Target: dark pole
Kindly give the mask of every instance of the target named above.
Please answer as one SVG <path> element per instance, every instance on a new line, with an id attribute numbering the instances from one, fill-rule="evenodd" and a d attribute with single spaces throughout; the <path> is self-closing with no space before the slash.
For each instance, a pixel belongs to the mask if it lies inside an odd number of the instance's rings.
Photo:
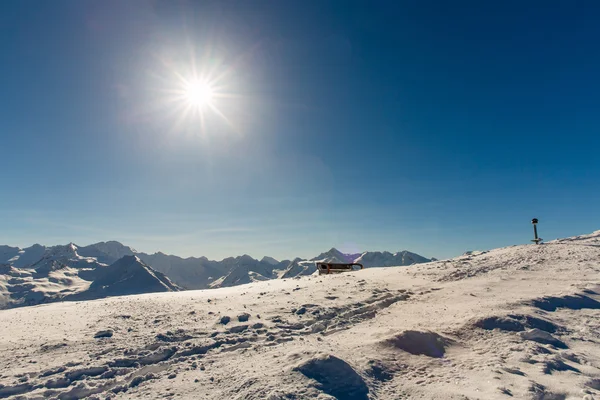
<path id="1" fill-rule="evenodd" d="M 531 222 L 532 222 L 534 231 L 534 240 L 531 240 L 537 244 L 538 244 L 544 239 L 538 238 L 537 227 L 538 220 L 537 218 L 533 218 Z"/>

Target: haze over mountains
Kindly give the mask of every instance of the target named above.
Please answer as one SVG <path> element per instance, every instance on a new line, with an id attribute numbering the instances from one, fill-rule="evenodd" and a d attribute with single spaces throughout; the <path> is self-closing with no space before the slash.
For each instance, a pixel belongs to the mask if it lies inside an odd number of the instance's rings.
<path id="1" fill-rule="evenodd" d="M 209 260 L 205 257 L 183 258 L 162 253 L 146 254 L 115 241 L 108 241 L 81 247 L 72 244 L 49 247 L 37 244 L 24 248 L 0 245 L 0 308 L 29 305 L 60 300 L 80 300 L 111 296 L 154 292 L 227 287 L 259 281 L 308 275 L 316 271 L 316 261 L 345 262 L 361 262 L 367 267 L 402 266 L 431 261 L 425 257 L 406 251 L 394 253 L 384 252 L 368 252 L 353 254 L 345 254 L 334 248 L 309 260 L 299 259 L 279 261 L 267 256 L 259 260 L 246 255 L 226 258 L 220 261 Z"/>

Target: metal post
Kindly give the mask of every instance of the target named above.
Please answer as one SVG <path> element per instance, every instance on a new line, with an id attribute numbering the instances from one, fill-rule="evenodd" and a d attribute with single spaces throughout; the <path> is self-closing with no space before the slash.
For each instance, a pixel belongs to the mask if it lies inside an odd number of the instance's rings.
<path id="1" fill-rule="evenodd" d="M 533 218 L 532 221 L 534 232 L 534 238 L 532 241 L 538 244 L 543 240 L 542 238 L 538 238 L 537 227 L 538 220 L 537 218 Z"/>

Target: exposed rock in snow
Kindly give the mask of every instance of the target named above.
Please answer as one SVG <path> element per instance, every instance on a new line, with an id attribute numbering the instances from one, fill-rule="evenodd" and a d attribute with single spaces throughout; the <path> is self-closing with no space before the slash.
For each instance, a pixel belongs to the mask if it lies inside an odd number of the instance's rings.
<path id="1" fill-rule="evenodd" d="M 94 338 L 108 338 L 113 336 L 113 331 L 111 330 L 105 330 L 101 331 L 98 331 L 94 336 Z"/>

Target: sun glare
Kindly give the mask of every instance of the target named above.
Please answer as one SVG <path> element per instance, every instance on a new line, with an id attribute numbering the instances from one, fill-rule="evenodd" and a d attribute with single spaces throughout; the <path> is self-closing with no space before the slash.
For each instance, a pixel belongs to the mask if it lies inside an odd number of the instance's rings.
<path id="1" fill-rule="evenodd" d="M 185 90 L 185 96 L 190 105 L 200 107 L 211 104 L 212 102 L 214 91 L 208 83 L 197 80 L 187 83 Z"/>
<path id="2" fill-rule="evenodd" d="M 210 131 L 215 132 L 224 132 L 218 124 L 224 121 L 234 132 L 238 132 L 238 127 L 227 117 L 234 112 L 226 107 L 235 106 L 235 101 L 241 97 L 237 94 L 231 91 L 231 82 L 227 79 L 232 75 L 233 67 L 225 68 L 221 71 L 218 65 L 214 66 L 208 65 L 204 66 L 192 57 L 190 63 L 172 64 L 166 60 L 162 60 L 165 68 L 165 73 L 157 76 L 164 82 L 164 89 L 160 91 L 164 96 L 160 102 L 169 109 L 168 116 L 172 125 L 171 132 L 190 132 L 203 137 Z"/>

